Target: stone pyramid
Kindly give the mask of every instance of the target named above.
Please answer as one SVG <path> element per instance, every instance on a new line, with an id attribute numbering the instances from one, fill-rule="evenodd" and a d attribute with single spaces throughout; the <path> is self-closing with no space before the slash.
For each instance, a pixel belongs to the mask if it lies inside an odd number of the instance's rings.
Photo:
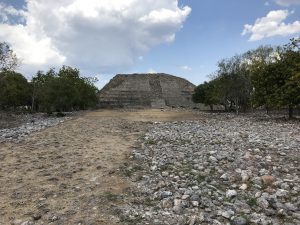
<path id="1" fill-rule="evenodd" d="M 158 108 L 166 106 L 177 107 L 192 107 L 195 105 L 192 101 L 192 95 L 194 91 L 195 85 L 182 78 L 166 74 L 159 73 L 157 74 L 120 74 L 115 76 L 99 93 L 99 107 L 102 108 L 153 108 Z"/>

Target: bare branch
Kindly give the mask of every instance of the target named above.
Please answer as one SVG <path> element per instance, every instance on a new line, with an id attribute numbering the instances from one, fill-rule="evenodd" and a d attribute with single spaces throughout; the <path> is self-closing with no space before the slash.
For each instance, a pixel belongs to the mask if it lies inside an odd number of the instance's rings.
<path id="1" fill-rule="evenodd" d="M 1 42 L 0 45 L 0 71 L 4 71 L 4 70 L 8 71 L 13 70 L 19 65 L 19 61 L 16 55 L 7 43 L 3 42 Z"/>

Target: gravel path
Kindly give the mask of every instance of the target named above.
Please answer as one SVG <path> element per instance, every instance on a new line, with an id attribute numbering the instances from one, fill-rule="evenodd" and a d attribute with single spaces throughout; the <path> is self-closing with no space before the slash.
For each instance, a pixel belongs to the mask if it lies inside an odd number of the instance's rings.
<path id="1" fill-rule="evenodd" d="M 35 132 L 17 141 L 6 141 L 0 145 L 0 225 L 13 224 L 17 225 L 68 224 L 111 224 L 115 224 L 120 220 L 111 213 L 111 206 L 116 203 L 112 200 L 115 195 L 121 195 L 130 183 L 115 174 L 126 160 L 126 156 L 134 142 L 140 134 L 140 124 L 133 121 L 127 121 L 102 112 L 92 112 L 80 117 L 69 120 L 52 127 Z"/>

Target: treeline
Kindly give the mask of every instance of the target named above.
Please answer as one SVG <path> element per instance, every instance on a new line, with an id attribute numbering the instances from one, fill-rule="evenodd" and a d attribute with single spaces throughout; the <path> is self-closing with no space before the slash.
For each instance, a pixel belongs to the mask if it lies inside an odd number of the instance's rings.
<path id="1" fill-rule="evenodd" d="M 50 113 L 55 111 L 60 112 L 78 110 L 82 110 L 93 107 L 97 104 L 97 93 L 98 91 L 94 84 L 94 79 L 82 77 L 78 69 L 64 66 L 57 72 L 53 69 L 51 69 L 47 72 L 38 71 L 36 75 L 29 81 L 21 74 L 14 71 L 15 68 L 18 63 L 16 58 L 9 46 L 4 43 L 1 43 L 0 48 L 0 109 L 5 110 L 25 109 L 31 111 L 46 112 Z"/>
<path id="2" fill-rule="evenodd" d="M 230 58 L 221 60 L 218 64 L 218 70 L 211 76 L 211 80 L 196 87 L 193 97 L 194 102 L 204 104 L 210 106 L 212 111 L 214 105 L 222 105 L 226 111 L 244 112 L 250 109 L 263 108 L 268 111 L 274 109 L 288 109 L 289 118 L 293 118 L 293 113 L 295 108 L 299 107 L 300 103 L 300 38 L 293 38 L 290 43 L 284 46 L 277 47 L 267 46 L 263 46 L 240 55 L 236 55 Z"/>

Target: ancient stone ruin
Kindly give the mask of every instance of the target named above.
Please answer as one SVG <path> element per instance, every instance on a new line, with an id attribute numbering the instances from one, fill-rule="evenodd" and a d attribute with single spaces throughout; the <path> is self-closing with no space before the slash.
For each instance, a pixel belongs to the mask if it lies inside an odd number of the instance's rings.
<path id="1" fill-rule="evenodd" d="M 159 73 L 161 74 L 123 74 L 117 75 L 100 91 L 99 96 L 100 102 L 98 107 L 105 108 L 116 108 L 147 107 L 158 108 L 166 106 L 177 107 L 192 107 L 195 105 L 192 101 L 192 95 L 194 91 L 195 85 L 184 79 L 175 76 Z"/>

